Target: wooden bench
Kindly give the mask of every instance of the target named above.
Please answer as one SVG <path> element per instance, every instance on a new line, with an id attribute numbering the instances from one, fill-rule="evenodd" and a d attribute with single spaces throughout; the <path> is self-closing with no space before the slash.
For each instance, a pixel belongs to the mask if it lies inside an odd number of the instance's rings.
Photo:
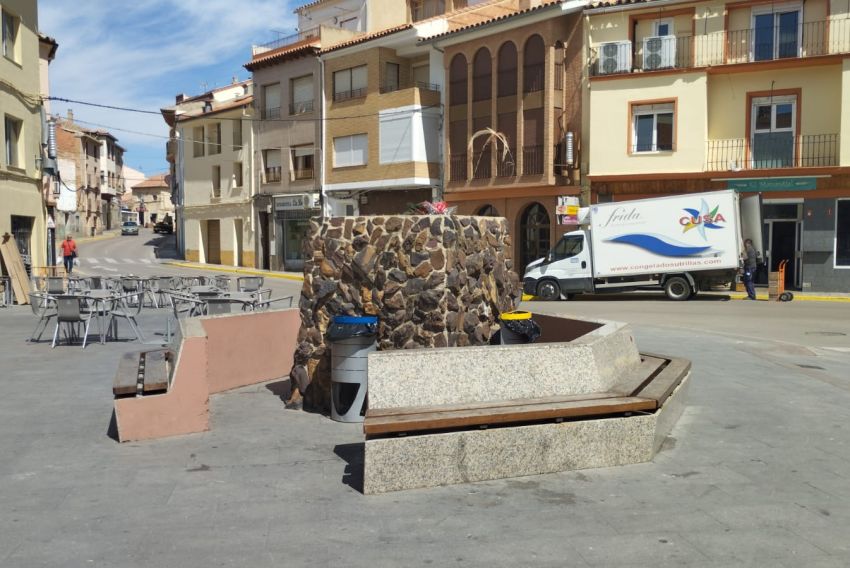
<path id="1" fill-rule="evenodd" d="M 414 434 L 421 434 L 462 429 L 580 419 L 596 418 L 640 412 L 649 413 L 658 410 L 690 371 L 690 362 L 683 359 L 673 359 L 642 353 L 640 365 L 623 376 L 622 380 L 607 392 L 566 396 L 509 400 L 424 407 L 411 407 L 368 410 L 363 425 L 367 439 Z"/>
<path id="2" fill-rule="evenodd" d="M 168 389 L 174 362 L 174 352 L 169 349 L 153 349 L 139 352 L 132 352 L 124 354 L 121 359 L 113 383 L 113 393 L 116 398 L 123 398 L 165 393 Z"/>

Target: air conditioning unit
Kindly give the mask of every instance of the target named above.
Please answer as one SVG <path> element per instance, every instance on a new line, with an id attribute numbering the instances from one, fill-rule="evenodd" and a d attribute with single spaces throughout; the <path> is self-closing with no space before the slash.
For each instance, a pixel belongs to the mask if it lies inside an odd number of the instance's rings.
<path id="1" fill-rule="evenodd" d="M 619 41 L 600 44 L 598 48 L 598 74 L 603 75 L 628 72 L 631 70 L 631 42 L 627 41 Z"/>
<path id="2" fill-rule="evenodd" d="M 653 36 L 644 38 L 643 43 L 643 59 L 642 70 L 655 70 L 675 67 L 676 59 L 676 36 Z"/>

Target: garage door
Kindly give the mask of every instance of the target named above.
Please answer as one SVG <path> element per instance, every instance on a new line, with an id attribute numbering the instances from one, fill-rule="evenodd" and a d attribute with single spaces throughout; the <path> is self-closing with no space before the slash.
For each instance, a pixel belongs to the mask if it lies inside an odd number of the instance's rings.
<path id="1" fill-rule="evenodd" d="M 207 263 L 214 264 L 221 264 L 220 231 L 220 220 L 207 220 L 207 236 L 206 259 Z"/>

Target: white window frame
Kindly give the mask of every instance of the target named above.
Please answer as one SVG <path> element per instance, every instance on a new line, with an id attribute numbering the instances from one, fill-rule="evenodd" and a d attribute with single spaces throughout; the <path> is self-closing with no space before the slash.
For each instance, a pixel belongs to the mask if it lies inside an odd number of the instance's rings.
<path id="1" fill-rule="evenodd" d="M 20 35 L 20 18 L 5 9 L 0 9 L 0 34 L 2 34 L 2 52 L 3 56 L 19 65 L 20 63 L 19 47 Z M 11 31 L 11 38 L 7 33 L 7 29 Z M 11 24 L 11 29 L 7 27 L 7 22 Z"/>
<path id="2" fill-rule="evenodd" d="M 675 36 L 674 21 L 672 18 L 665 18 L 653 21 L 653 35 L 657 37 Z M 667 24 L 669 33 L 665 34 L 661 34 L 659 30 L 660 26 Z"/>
<path id="3" fill-rule="evenodd" d="M 333 167 L 338 168 L 364 166 L 368 164 L 368 134 L 364 133 L 352 134 L 354 135 L 342 136 L 333 138 Z M 354 140 L 364 140 L 363 162 L 356 162 L 354 152 L 355 148 Z"/>
<path id="4" fill-rule="evenodd" d="M 675 143 L 677 123 L 676 122 L 676 105 L 672 102 L 667 103 L 647 104 L 633 104 L 631 107 L 632 135 L 631 146 L 631 154 L 638 154 L 643 155 L 647 154 L 668 153 L 676 151 Z M 667 114 L 672 115 L 673 140 L 672 140 L 671 149 L 658 150 L 657 146 L 657 137 L 658 115 Z M 653 116 L 653 133 L 652 137 L 651 150 L 638 150 L 638 135 L 637 120 L 639 116 Z"/>
<path id="5" fill-rule="evenodd" d="M 773 52 L 771 61 L 779 59 L 778 55 L 779 43 L 778 39 L 779 28 L 776 22 L 776 15 L 794 11 L 798 12 L 797 49 L 797 57 L 802 57 L 802 29 L 804 21 L 803 18 L 803 7 L 802 3 L 793 2 L 795 3 L 777 4 L 770 4 L 755 6 L 751 9 L 751 35 L 749 59 L 751 62 L 755 62 L 755 44 L 756 36 L 755 32 L 756 26 L 756 17 L 761 15 L 774 14 L 773 27 Z"/>
<path id="6" fill-rule="evenodd" d="M 846 265 L 839 265 L 837 262 L 838 245 L 837 238 L 839 216 L 838 213 L 838 203 L 842 201 L 850 201 L 850 198 L 836 198 L 835 203 L 835 223 L 833 243 L 833 268 L 839 270 L 850 270 L 850 264 Z M 850 218 L 845 221 L 850 223 Z"/>
<path id="7" fill-rule="evenodd" d="M 24 133 L 24 125 L 23 121 L 11 115 L 6 114 L 3 119 L 4 133 L 4 159 L 6 167 L 24 169 L 25 165 L 22 160 L 21 144 Z M 14 136 L 14 140 L 10 140 L 10 125 L 15 129 Z"/>
<path id="8" fill-rule="evenodd" d="M 796 95 L 782 95 L 784 96 L 766 97 L 757 97 L 752 99 L 751 120 L 751 135 L 753 136 L 757 133 L 792 132 L 796 136 L 797 104 L 797 99 Z M 791 127 L 776 128 L 776 106 L 785 104 L 791 104 L 792 108 Z M 757 114 L 756 109 L 760 106 L 766 106 L 771 105 L 771 127 L 767 130 L 757 130 L 756 126 Z"/>

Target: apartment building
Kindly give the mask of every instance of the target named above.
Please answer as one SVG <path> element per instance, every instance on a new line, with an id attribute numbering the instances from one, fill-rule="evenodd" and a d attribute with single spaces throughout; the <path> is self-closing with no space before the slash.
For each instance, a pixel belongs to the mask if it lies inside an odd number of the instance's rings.
<path id="1" fill-rule="evenodd" d="M 166 217 L 174 218 L 174 205 L 171 200 L 171 181 L 167 172 L 150 176 L 131 187 L 132 199 L 125 202 L 130 210 L 135 211 L 137 215 L 136 219 L 140 225 L 152 225 Z"/>
<path id="2" fill-rule="evenodd" d="M 95 134 L 100 143 L 99 161 L 100 179 L 101 217 L 104 230 L 111 230 L 119 227 L 120 221 L 120 198 L 126 190 L 126 186 L 123 169 L 124 165 L 123 157 L 125 149 L 119 145 L 116 137 L 107 131 L 103 130 L 96 130 Z"/>
<path id="3" fill-rule="evenodd" d="M 768 270 L 775 270 L 780 262 L 787 261 L 786 284 L 791 289 L 850 292 L 850 106 L 850 11 L 846 2 L 814 0 L 804 2 L 716 1 L 670 3 L 657 0 L 619 1 L 600 3 L 586 11 L 589 69 L 590 176 L 593 200 L 606 201 L 730 188 L 747 195 L 760 194 L 763 201 L 763 237 Z M 766 271 L 761 271 L 757 280 L 766 281 Z"/>
<path id="4" fill-rule="evenodd" d="M 443 139 L 446 158 L 444 162 L 445 200 L 464 214 L 506 217 L 515 236 L 513 245 L 517 268 L 520 273 L 529 262 L 545 255 L 563 232 L 572 228 L 558 225 L 557 207 L 559 197 L 579 197 L 582 185 L 581 165 L 586 165 L 587 153 L 581 152 L 583 136 L 582 111 L 584 54 L 581 10 L 585 3 L 546 2 L 531 4 L 525 2 L 508 1 L 484 4 L 446 17 L 446 30 L 425 41 L 444 52 L 445 82 L 448 86 Z"/>
<path id="5" fill-rule="evenodd" d="M 0 157 L 0 236 L 7 234 L 13 235 L 27 268 L 46 265 L 46 214 L 41 173 L 42 139 L 42 123 L 40 94 L 40 72 L 37 6 L 35 2 L 23 0 L 2 0 L 0 4 L 0 26 L 2 30 L 2 44 L 0 48 L 0 76 L 2 83 L 0 90 L 0 121 L 3 125 L 3 151 Z"/>
<path id="6" fill-rule="evenodd" d="M 252 110 L 253 98 L 251 81 L 241 81 L 194 97 L 178 96 L 175 105 L 161 110 L 165 119 L 172 128 L 172 137 L 166 151 L 177 179 L 173 183 L 177 196 L 175 211 L 177 219 L 178 244 L 186 260 L 232 266 L 255 266 L 255 232 L 252 221 L 255 217 L 252 200 L 255 193 L 253 157 Z"/>

